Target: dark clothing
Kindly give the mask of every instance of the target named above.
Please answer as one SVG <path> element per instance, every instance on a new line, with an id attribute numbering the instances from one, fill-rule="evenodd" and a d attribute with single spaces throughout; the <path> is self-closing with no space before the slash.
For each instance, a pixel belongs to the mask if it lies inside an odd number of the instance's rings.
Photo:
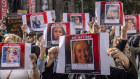
<path id="1" fill-rule="evenodd" d="M 2 35 L 0 35 L 0 42 L 3 42 L 4 38 L 4 36 Z"/>
<path id="2" fill-rule="evenodd" d="M 117 48 L 122 52 L 124 51 L 125 46 L 127 42 L 127 40 L 123 40 L 121 39 L 120 38 L 119 43 L 116 47 Z"/>
<path id="3" fill-rule="evenodd" d="M 54 64 L 53 64 L 49 67 L 45 67 L 45 70 L 46 71 L 42 72 L 42 79 L 67 79 L 68 75 L 69 74 L 63 74 L 53 73 L 53 68 Z"/>
<path id="4" fill-rule="evenodd" d="M 140 36 L 138 35 L 134 35 L 136 36 L 132 36 L 129 40 L 130 40 L 130 42 L 129 46 L 138 47 L 139 45 Z"/>
<path id="5" fill-rule="evenodd" d="M 131 62 L 130 60 L 130 69 L 128 71 L 124 69 L 120 69 L 111 67 L 111 71 L 110 69 L 111 73 L 111 75 L 109 77 L 108 75 L 109 79 L 138 79 L 138 75 L 134 66 Z"/>
<path id="6" fill-rule="evenodd" d="M 86 78 L 82 78 L 85 79 L 137 79 L 138 77 L 137 73 L 134 66 L 131 62 L 130 60 L 130 69 L 128 71 L 124 69 L 120 69 L 112 67 L 110 67 L 111 75 L 107 76 L 101 75 L 85 75 Z M 77 76 L 79 76 L 79 74 L 77 75 L 75 74 L 73 78 L 67 77 L 70 75 L 66 74 L 63 74 L 53 73 L 53 65 L 55 64 L 53 64 L 49 67 L 45 67 L 45 70 L 42 74 L 42 79 L 76 79 Z"/>

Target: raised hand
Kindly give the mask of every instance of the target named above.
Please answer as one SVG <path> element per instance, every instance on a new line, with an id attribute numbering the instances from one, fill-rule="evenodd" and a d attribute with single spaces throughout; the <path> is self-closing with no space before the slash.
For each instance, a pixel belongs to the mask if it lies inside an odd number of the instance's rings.
<path id="1" fill-rule="evenodd" d="M 130 64 L 129 60 L 127 56 L 123 54 L 124 53 L 119 50 L 120 49 L 114 48 L 109 48 L 107 51 L 108 55 L 114 58 L 117 58 L 122 62 L 126 69 L 129 69 L 130 68 Z"/>

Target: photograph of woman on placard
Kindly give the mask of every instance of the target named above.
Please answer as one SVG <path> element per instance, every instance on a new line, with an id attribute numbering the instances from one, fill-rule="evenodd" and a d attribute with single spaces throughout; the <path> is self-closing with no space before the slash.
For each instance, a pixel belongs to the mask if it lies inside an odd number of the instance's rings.
<path id="1" fill-rule="evenodd" d="M 120 5 L 118 4 L 106 4 L 105 7 L 105 23 L 119 23 L 120 15 Z"/>
<path id="2" fill-rule="evenodd" d="M 119 9 L 119 5 L 111 4 L 112 5 L 106 4 L 106 19 L 119 19 L 119 11 L 120 13 Z"/>
<path id="3" fill-rule="evenodd" d="M 136 30 L 136 18 L 131 18 L 129 19 L 125 19 L 125 21 L 127 24 L 128 26 L 128 30 L 127 28 L 128 32 L 130 30 Z"/>
<path id="4" fill-rule="evenodd" d="M 93 51 L 92 46 L 92 40 L 79 40 L 75 41 L 72 41 L 72 60 L 73 64 L 77 64 L 75 63 L 80 64 L 92 64 L 93 62 L 93 54 L 92 49 Z"/>
<path id="5" fill-rule="evenodd" d="M 53 41 L 58 41 L 59 40 L 59 36 L 65 35 L 66 33 L 66 27 L 64 26 L 52 26 L 51 29 L 51 36 Z"/>
<path id="6" fill-rule="evenodd" d="M 3 51 L 2 55 L 3 53 L 2 58 L 2 62 L 1 66 L 4 67 L 19 67 L 20 65 L 20 47 L 18 46 L 14 47 L 16 46 L 5 46 L 3 47 Z"/>
<path id="7" fill-rule="evenodd" d="M 82 21 L 82 16 L 71 16 L 71 18 L 70 22 L 73 22 L 75 26 L 75 28 L 83 28 Z"/>
<path id="8" fill-rule="evenodd" d="M 43 15 L 38 15 L 36 16 L 31 16 L 30 18 L 31 22 L 31 26 L 33 29 L 42 28 L 44 27 L 42 25 L 44 24 L 44 20 Z"/>

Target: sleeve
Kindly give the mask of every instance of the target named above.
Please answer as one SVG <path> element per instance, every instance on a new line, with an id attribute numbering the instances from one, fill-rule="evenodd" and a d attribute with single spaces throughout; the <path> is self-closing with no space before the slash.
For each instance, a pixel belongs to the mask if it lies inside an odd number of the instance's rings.
<path id="1" fill-rule="evenodd" d="M 130 52 L 136 54 L 134 55 L 139 54 L 140 54 L 140 47 L 134 47 L 130 46 Z"/>
<path id="2" fill-rule="evenodd" d="M 139 43 L 139 39 L 140 39 L 139 35 L 135 35 L 134 37 L 130 42 L 133 47 L 138 47 Z"/>
<path id="3" fill-rule="evenodd" d="M 44 68 L 45 68 L 45 64 L 44 59 L 42 59 L 38 58 L 37 63 L 37 67 L 40 72 L 40 75 L 42 73 Z"/>
<path id="4" fill-rule="evenodd" d="M 130 64 L 130 68 L 131 69 L 127 70 L 124 68 L 125 69 L 120 69 L 112 67 L 110 68 L 111 72 L 111 76 L 110 74 L 109 79 L 137 79 L 138 77 L 137 73 L 133 64 L 132 63 L 131 61 Z"/>
<path id="5" fill-rule="evenodd" d="M 127 42 L 127 40 L 123 40 L 121 39 L 120 38 L 119 43 L 116 47 L 117 48 L 121 51 L 123 52 L 124 49 Z"/>

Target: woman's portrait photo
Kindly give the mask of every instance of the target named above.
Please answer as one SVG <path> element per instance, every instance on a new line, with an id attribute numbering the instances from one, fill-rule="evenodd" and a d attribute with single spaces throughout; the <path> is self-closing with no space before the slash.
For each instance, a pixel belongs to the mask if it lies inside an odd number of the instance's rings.
<path id="1" fill-rule="evenodd" d="M 18 46 L 5 46 L 3 47 L 3 51 L 2 55 L 3 53 L 2 58 L 2 66 L 8 66 L 10 63 L 11 65 L 11 66 L 15 64 L 15 66 L 19 66 L 20 64 L 20 47 Z M 5 63 L 5 64 L 4 65 L 4 63 Z M 17 63 L 17 64 L 16 65 L 16 63 Z M 6 64 L 7 64 L 8 65 L 6 65 Z"/>
<path id="2" fill-rule="evenodd" d="M 136 18 L 128 18 L 130 19 L 125 19 L 125 22 L 128 26 L 127 30 L 129 31 L 130 30 L 136 30 Z"/>
<path id="3" fill-rule="evenodd" d="M 120 13 L 120 6 L 117 4 L 106 4 L 105 7 L 105 19 L 119 19 Z"/>
<path id="4" fill-rule="evenodd" d="M 66 26 L 52 26 L 51 29 L 51 40 L 54 41 L 58 41 L 59 40 L 59 36 L 66 35 Z"/>
<path id="5" fill-rule="evenodd" d="M 92 47 L 93 49 L 92 43 L 93 45 L 93 41 L 91 40 L 76 40 L 71 42 L 72 44 L 71 43 L 72 47 L 71 45 L 72 51 L 71 49 L 72 53 L 72 63 L 75 64 L 92 64 L 93 62 L 93 51 Z"/>
<path id="6" fill-rule="evenodd" d="M 30 17 L 31 27 L 35 29 L 36 28 L 43 28 L 42 24 L 44 24 L 44 19 L 43 15 L 39 15 L 37 16 L 32 16 Z"/>
<path id="7" fill-rule="evenodd" d="M 83 28 L 82 21 L 82 16 L 71 16 L 70 18 L 70 22 L 73 22 L 75 26 L 75 28 Z"/>

